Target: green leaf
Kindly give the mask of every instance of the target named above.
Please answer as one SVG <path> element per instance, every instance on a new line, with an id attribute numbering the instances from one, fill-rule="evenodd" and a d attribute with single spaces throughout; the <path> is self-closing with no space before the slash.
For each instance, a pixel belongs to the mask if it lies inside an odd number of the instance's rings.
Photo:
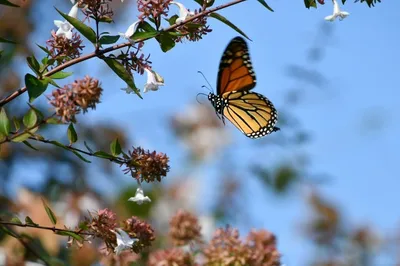
<path id="1" fill-rule="evenodd" d="M 113 19 L 109 17 L 103 16 L 105 17 L 101 17 L 99 20 L 99 22 L 108 23 L 112 23 L 113 21 Z"/>
<path id="2" fill-rule="evenodd" d="M 89 152 L 92 153 L 93 153 L 93 151 L 88 145 L 86 142 L 87 141 L 84 141 L 84 145 Z"/>
<path id="3" fill-rule="evenodd" d="M 70 123 L 70 125 L 68 127 L 67 133 L 69 141 L 70 141 L 70 144 L 74 143 L 78 140 L 78 136 L 74 128 L 73 123 Z"/>
<path id="4" fill-rule="evenodd" d="M 33 104 L 28 103 L 28 104 L 32 110 L 33 109 L 35 111 L 38 117 L 38 119 L 42 120 L 44 117 L 41 111 L 32 105 Z"/>
<path id="5" fill-rule="evenodd" d="M 230 27 L 237 32 L 242 35 L 249 40 L 251 40 L 245 33 L 236 26 L 223 16 L 215 12 L 214 12 L 210 14 L 210 17 L 214 18 L 220 21 Z"/>
<path id="6" fill-rule="evenodd" d="M 14 217 L 9 221 L 16 224 L 22 224 L 21 220 L 17 217 Z"/>
<path id="7" fill-rule="evenodd" d="M 37 46 L 47 54 L 50 55 L 51 53 L 47 48 L 38 44 L 36 44 Z"/>
<path id="8" fill-rule="evenodd" d="M 266 8 L 272 12 L 274 12 L 274 10 L 267 4 L 265 0 L 256 0 L 260 3 Z"/>
<path id="9" fill-rule="evenodd" d="M 62 124 L 62 123 L 58 118 L 52 117 L 48 119 L 46 119 L 46 124 Z"/>
<path id="10" fill-rule="evenodd" d="M 38 119 L 35 110 L 31 109 L 24 115 L 23 120 L 23 124 L 28 128 L 34 127 L 37 123 Z"/>
<path id="11" fill-rule="evenodd" d="M 39 77 L 41 73 L 40 72 L 40 64 L 34 56 L 30 56 L 28 57 L 27 58 L 28 65 L 32 70 L 32 72 L 33 70 L 35 74 L 36 73 Z"/>
<path id="12" fill-rule="evenodd" d="M 21 7 L 17 5 L 10 2 L 6 0 L 0 0 L 0 5 L 4 5 L 14 7 Z"/>
<path id="13" fill-rule="evenodd" d="M 27 141 L 23 141 L 24 144 L 30 148 L 36 151 L 38 151 L 38 149 L 33 146 Z"/>
<path id="14" fill-rule="evenodd" d="M 96 34 L 94 30 L 88 26 L 83 23 L 79 20 L 68 15 L 60 11 L 56 8 L 56 9 L 61 16 L 62 16 L 70 23 L 84 36 L 91 42 L 94 44 L 96 43 Z"/>
<path id="15" fill-rule="evenodd" d="M 105 45 L 109 44 L 113 44 L 117 42 L 120 37 L 119 35 L 110 35 L 106 36 L 102 36 L 99 40 L 100 44 Z"/>
<path id="16" fill-rule="evenodd" d="M 304 1 L 306 8 L 310 9 L 308 8 L 312 7 L 317 8 L 317 6 L 315 0 L 304 0 Z"/>
<path id="17" fill-rule="evenodd" d="M 118 138 L 116 138 L 110 145 L 110 150 L 112 155 L 114 156 L 118 156 L 122 152 L 120 144 L 118 140 Z"/>
<path id="18" fill-rule="evenodd" d="M 47 88 L 49 81 L 48 77 L 42 80 L 37 79 L 36 77 L 30 74 L 26 74 L 25 77 L 25 82 L 28 92 L 29 97 L 29 101 L 32 102 L 33 101 L 43 93 Z"/>
<path id="19" fill-rule="evenodd" d="M 77 151 L 73 150 L 69 147 L 62 144 L 56 141 L 51 141 L 48 143 L 50 143 L 57 146 L 65 149 L 72 152 L 73 153 L 80 159 L 85 162 L 90 163 L 92 162 L 90 161 L 85 158 L 79 153 Z"/>
<path id="20" fill-rule="evenodd" d="M 15 131 L 19 131 L 20 127 L 20 123 L 18 119 L 16 117 L 12 117 L 14 118 L 11 120 L 13 120 L 13 124 L 14 124 Z"/>
<path id="21" fill-rule="evenodd" d="M 10 129 L 10 121 L 8 118 L 4 108 L 2 107 L 0 110 L 0 139 L 9 135 Z"/>
<path id="22" fill-rule="evenodd" d="M 54 213 L 53 212 L 48 206 L 42 198 L 42 202 L 48 216 L 53 225 L 56 225 L 57 221 L 57 219 Z"/>
<path id="23" fill-rule="evenodd" d="M 100 158 L 113 159 L 114 157 L 114 156 L 103 151 L 98 151 L 94 153 L 95 156 Z"/>
<path id="24" fill-rule="evenodd" d="M 180 17 L 178 15 L 174 15 L 172 16 L 168 19 L 166 19 L 170 25 L 171 26 L 175 24 L 177 19 Z"/>
<path id="25" fill-rule="evenodd" d="M 28 216 L 26 216 L 25 219 L 25 223 L 29 225 L 38 226 L 38 224 L 33 222 L 33 220 Z"/>
<path id="26" fill-rule="evenodd" d="M 104 58 L 105 63 L 118 75 L 121 79 L 125 81 L 128 86 L 141 98 L 143 97 L 140 94 L 139 90 L 136 86 L 134 82 L 133 77 L 125 68 L 123 65 L 116 60 L 111 58 Z"/>
<path id="27" fill-rule="evenodd" d="M 160 33 L 156 31 L 144 32 L 138 32 L 137 30 L 131 38 L 132 39 L 135 41 L 139 40 L 146 40 L 154 37 L 158 35 Z"/>
<path id="28" fill-rule="evenodd" d="M 16 42 L 2 38 L 1 36 L 0 39 L 0 43 L 5 43 L 16 44 Z"/>
<path id="29" fill-rule="evenodd" d="M 52 79 L 63 79 L 68 77 L 72 75 L 74 73 L 72 72 L 66 72 L 60 71 L 56 73 L 55 73 L 49 77 Z"/>
<path id="30" fill-rule="evenodd" d="M 13 231 L 7 227 L 2 225 L 0 225 L 0 229 L 5 233 L 13 237 L 18 239 L 21 238 L 20 236 Z"/>
<path id="31" fill-rule="evenodd" d="M 33 135 L 28 132 L 27 132 L 25 133 L 24 133 L 18 136 L 11 139 L 14 142 L 22 142 L 26 140 Z"/>
<path id="32" fill-rule="evenodd" d="M 216 0 L 212 0 L 212 1 L 207 2 L 206 7 L 209 7 L 213 5 L 215 1 Z M 207 0 L 195 0 L 195 2 L 196 2 L 201 6 L 203 6 L 203 2 Z"/>
<path id="33" fill-rule="evenodd" d="M 167 32 L 163 32 L 158 36 L 156 38 L 160 45 L 162 51 L 165 52 L 166 52 L 172 49 L 175 45 L 175 36 L 172 35 Z"/>
<path id="34" fill-rule="evenodd" d="M 56 234 L 60 235 L 67 236 L 71 237 L 78 241 L 82 242 L 83 241 L 83 237 L 82 237 L 79 235 L 75 233 L 67 231 L 57 231 Z"/>

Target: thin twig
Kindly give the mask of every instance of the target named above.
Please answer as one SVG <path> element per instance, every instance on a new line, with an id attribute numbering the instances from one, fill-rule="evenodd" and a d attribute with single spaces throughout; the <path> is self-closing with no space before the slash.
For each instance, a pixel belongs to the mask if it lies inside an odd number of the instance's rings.
<path id="1" fill-rule="evenodd" d="M 50 230 L 54 232 L 54 233 L 61 232 L 66 232 L 73 233 L 79 235 L 83 235 L 92 236 L 95 234 L 93 233 L 83 232 L 65 229 L 53 227 L 42 226 L 38 225 L 18 223 L 2 221 L 0 219 L 0 224 L 5 225 L 15 226 L 22 227 L 37 228 L 45 230 Z"/>
<path id="2" fill-rule="evenodd" d="M 131 45 L 130 41 L 122 44 L 112 46 L 96 52 L 91 53 L 69 61 L 51 70 L 42 76 L 47 77 L 51 75 L 83 61 L 96 57 L 103 55 L 112 51 L 120 49 Z M 199 13 L 198 14 L 187 19 L 181 23 L 172 25 L 159 33 L 173 30 L 200 17 L 207 15 L 211 13 L 228 7 L 234 5 L 235 5 L 248 0 L 237 0 L 209 9 Z M 27 91 L 27 87 L 23 87 L 14 92 L 0 101 L 0 107 L 1 107 L 14 99 Z M 138 42 L 145 41 L 156 36 L 145 38 L 135 40 Z"/>

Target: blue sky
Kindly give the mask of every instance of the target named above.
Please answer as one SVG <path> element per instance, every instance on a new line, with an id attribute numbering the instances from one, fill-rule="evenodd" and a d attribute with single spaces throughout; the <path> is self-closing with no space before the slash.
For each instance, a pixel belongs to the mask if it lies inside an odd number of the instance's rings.
<path id="1" fill-rule="evenodd" d="M 398 193 L 399 181 L 398 168 L 400 141 L 400 116 L 397 106 L 400 98 L 398 73 L 400 58 L 400 35 L 397 22 L 400 1 L 386 1 L 371 9 L 365 4 L 349 2 L 342 8 L 351 15 L 343 21 L 327 22 L 322 19 L 332 13 L 332 6 L 329 0 L 317 9 L 306 9 L 301 0 L 289 2 L 272 0 L 268 2 L 275 12 L 271 13 L 255 1 L 249 1 L 219 12 L 243 30 L 253 41 L 249 43 L 251 55 L 258 82 L 255 91 L 264 94 L 273 101 L 278 109 L 290 110 L 312 136 L 311 142 L 300 150 L 310 156 L 311 164 L 307 169 L 312 173 L 324 173 L 331 176 L 330 182 L 319 186 L 331 200 L 341 208 L 349 219 L 349 225 L 369 225 L 385 232 L 398 228 L 400 214 L 397 210 L 400 197 Z M 150 52 L 153 68 L 164 77 L 166 85 L 160 91 L 147 93 L 143 100 L 118 90 L 126 85 L 104 67 L 99 67 L 95 58 L 73 69 L 76 78 L 88 73 L 96 77 L 100 77 L 105 90 L 102 102 L 95 111 L 86 115 L 87 123 L 106 122 L 125 128 L 132 137 L 131 141 L 151 149 L 166 152 L 171 158 L 172 175 L 179 173 L 182 150 L 175 147 L 182 147 L 172 136 L 168 127 L 168 118 L 172 115 L 184 111 L 188 104 L 194 103 L 198 92 L 207 92 L 200 87 L 206 82 L 196 71 L 201 70 L 214 87 L 221 53 L 227 44 L 237 33 L 216 21 L 209 19 L 213 31 L 200 42 L 178 45 L 168 53 L 163 53 L 153 39 L 146 45 L 145 52 Z M 242 201 L 243 206 L 248 206 L 252 217 L 251 222 L 237 224 L 245 231 L 254 227 L 268 229 L 277 235 L 280 250 L 287 265 L 303 265 L 311 254 L 299 228 L 299 221 L 307 215 L 304 197 L 299 190 L 283 200 L 264 193 L 257 182 L 249 178 L 249 183 Z M 316 69 L 328 80 L 322 87 L 306 87 L 298 104 L 291 106 L 284 105 L 284 97 L 290 88 L 298 84 L 286 72 L 288 65 L 298 65 Z M 264 160 L 278 161 L 287 159 L 278 149 L 256 148 L 253 140 L 246 138 L 232 126 L 229 126 L 234 138 L 235 160 L 241 165 L 245 165 L 255 158 L 254 153 L 262 153 Z M 305 55 L 318 34 L 321 24 L 326 22 L 332 31 L 332 37 L 317 43 L 325 46 L 325 56 L 322 62 L 310 66 Z M 136 18 L 137 13 L 130 14 L 126 12 L 109 31 L 124 31 Z M 214 170 L 204 170 L 204 182 L 212 182 Z M 35 33 L 31 38 L 39 44 L 49 35 Z M 38 32 L 43 32 L 52 27 L 52 20 L 39 25 Z M 193 1 L 182 1 L 189 8 L 198 7 Z M 144 77 L 137 77 L 137 85 L 142 86 L 145 81 Z M 59 19 L 56 12 L 51 11 L 51 19 Z M 125 1 L 124 5 L 131 5 L 134 11 L 133 2 Z M 42 9 L 37 16 L 48 11 Z M 217 4 L 224 2 L 217 0 Z"/>

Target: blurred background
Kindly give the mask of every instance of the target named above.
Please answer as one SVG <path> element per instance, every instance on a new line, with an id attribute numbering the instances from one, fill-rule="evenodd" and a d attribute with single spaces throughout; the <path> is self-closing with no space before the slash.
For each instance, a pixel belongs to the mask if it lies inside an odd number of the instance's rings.
<path id="1" fill-rule="evenodd" d="M 317 9 L 306 9 L 300 0 L 289 2 L 270 0 L 268 4 L 276 11 L 271 13 L 253 0 L 219 11 L 250 36 L 249 48 L 258 82 L 255 91 L 266 95 L 278 109 L 280 131 L 259 140 L 248 139 L 231 124 L 222 125 L 205 96 L 196 99 L 197 92 L 208 93 L 202 86 L 208 84 L 197 71 L 202 71 L 214 88 L 220 58 L 227 43 L 238 34 L 210 17 L 209 23 L 213 31 L 198 42 L 178 44 L 169 53 L 163 53 L 154 39 L 145 43 L 144 54 L 151 54 L 152 68 L 165 78 L 165 86 L 158 91 L 144 94 L 142 100 L 119 89 L 126 85 L 96 58 L 70 68 L 75 74 L 59 83 L 63 85 L 87 74 L 100 80 L 104 89 L 101 101 L 96 110 L 79 116 L 75 127 L 79 135 L 78 148 L 84 140 L 97 150 L 108 150 L 109 143 L 118 137 L 125 150 L 138 146 L 168 154 L 172 170 L 160 184 L 145 185 L 144 190 L 152 198 L 152 203 L 139 206 L 126 200 L 136 192 L 136 182 L 109 161 L 91 158 L 92 164 L 84 163 L 72 154 L 53 146 L 33 143 L 38 152 L 20 144 L 3 144 L 0 153 L 0 210 L 29 216 L 42 226 L 49 222 L 42 207 L 41 197 L 47 198 L 63 225 L 74 226 L 88 211 L 110 207 L 121 217 L 138 216 L 149 220 L 156 230 L 157 246 L 163 246 L 163 235 L 167 230 L 170 217 L 180 208 L 197 213 L 207 240 L 216 228 L 228 224 L 239 229 L 243 236 L 253 228 L 265 228 L 276 235 L 283 262 L 287 265 L 400 265 L 400 238 L 399 181 L 400 115 L 398 111 L 399 91 L 400 34 L 398 30 L 398 13 L 400 2 L 387 1 L 370 8 L 364 3 L 347 2 L 342 9 L 351 15 L 343 21 L 327 22 L 323 18 L 332 13 L 332 4 L 328 1 Z M 69 0 L 58 1 L 20 1 L 21 9 L 0 8 L 0 36 L 17 41 L 18 45 L 2 45 L 3 54 L 0 63 L 0 96 L 5 96 L 23 86 L 23 76 L 30 71 L 25 62 L 27 56 L 33 54 L 39 59 L 45 55 L 34 43 L 44 45 L 54 27 L 53 20 L 61 19 L 54 6 L 67 14 L 72 6 Z M 66 250 L 66 239 L 49 232 L 30 230 L 30 234 L 50 253 L 75 265 L 93 265 L 96 252 L 92 244 L 80 250 Z M 122 32 L 137 19 L 136 2 L 125 0 L 123 4 L 114 0 L 115 23 L 101 28 L 112 33 Z M 0 233 L 0 257 L 11 256 L 17 261 L 25 255 L 18 241 Z M 27 110 L 28 95 L 24 94 L 6 106 L 7 113 L 20 118 Z M 42 135 L 67 144 L 66 126 L 41 128 Z M 33 102 L 38 109 L 50 112 L 51 108 L 44 96 Z M 182 0 L 183 4 L 191 10 L 198 7 L 194 1 Z M 136 76 L 137 86 L 144 87 L 146 76 Z M 92 47 L 85 41 L 84 54 L 92 51 Z M 171 12 L 179 12 L 171 6 Z"/>

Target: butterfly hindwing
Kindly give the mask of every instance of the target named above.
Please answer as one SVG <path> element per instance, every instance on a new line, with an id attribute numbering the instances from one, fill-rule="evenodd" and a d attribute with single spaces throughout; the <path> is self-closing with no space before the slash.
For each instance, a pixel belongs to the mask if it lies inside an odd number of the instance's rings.
<path id="1" fill-rule="evenodd" d="M 227 92 L 231 91 L 246 90 L 250 90 L 255 87 L 256 83 L 255 73 L 252 66 L 248 49 L 247 45 L 244 39 L 240 37 L 235 37 L 237 38 L 232 39 L 225 50 L 221 59 L 219 69 L 217 84 L 217 94 L 220 95 Z"/>

